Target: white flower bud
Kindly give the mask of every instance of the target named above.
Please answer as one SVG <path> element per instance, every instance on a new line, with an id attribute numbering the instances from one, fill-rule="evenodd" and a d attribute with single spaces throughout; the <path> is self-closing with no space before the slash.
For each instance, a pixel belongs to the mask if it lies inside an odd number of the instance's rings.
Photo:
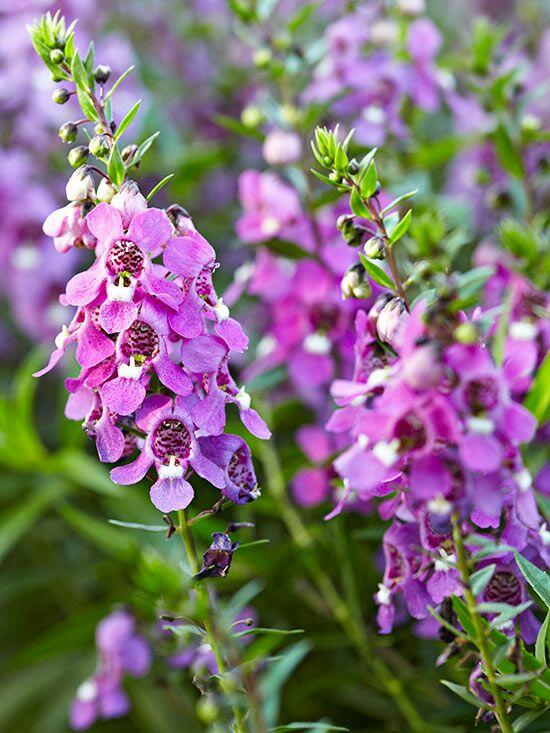
<path id="1" fill-rule="evenodd" d="M 66 185 L 66 195 L 68 200 L 77 202 L 84 201 L 92 197 L 94 193 L 94 180 L 87 166 L 82 166 L 74 171 Z"/>

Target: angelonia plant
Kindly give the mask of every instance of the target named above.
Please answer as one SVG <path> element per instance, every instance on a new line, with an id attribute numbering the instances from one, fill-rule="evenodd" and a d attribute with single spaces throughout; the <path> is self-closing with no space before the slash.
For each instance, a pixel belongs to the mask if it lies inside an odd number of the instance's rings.
<path id="1" fill-rule="evenodd" d="M 88 249 L 94 260 L 89 268 L 71 277 L 60 302 L 77 310 L 59 334 L 47 366 L 34 376 L 50 371 L 74 344 L 79 375 L 66 380 L 68 396 L 65 416 L 82 422 L 84 431 L 94 441 L 100 461 L 119 464 L 110 471 L 115 484 L 135 484 L 152 472 L 151 501 L 168 522 L 168 537 L 177 532 L 183 538 L 191 574 L 198 580 L 227 574 L 237 544 L 226 533 L 216 533 L 201 567 L 196 552 L 188 510 L 194 495 L 192 477 L 200 477 L 222 492 L 219 501 L 206 515 L 220 510 L 224 503 L 246 504 L 260 495 L 248 445 L 241 437 L 224 433 L 228 403 L 238 408 L 243 425 L 259 439 L 269 438 L 269 429 L 251 405 L 250 395 L 233 381 L 228 364 L 231 353 L 242 353 L 249 340 L 215 289 L 211 277 L 218 266 L 214 249 L 196 230 L 188 213 L 177 204 L 162 210 L 147 203 L 167 180 L 163 180 L 145 197 L 130 176 L 159 133 L 139 145 L 131 144 L 121 149 L 121 138 L 140 109 L 138 101 L 117 124 L 113 114 L 113 97 L 130 68 L 109 87 L 110 68 L 95 64 L 93 43 L 83 60 L 74 44 L 74 23 L 67 28 L 63 17 L 47 15 L 30 29 L 32 43 L 57 84 L 52 99 L 62 105 L 76 95 L 82 117 L 64 123 L 58 132 L 61 140 L 72 145 L 67 158 L 75 169 L 66 186 L 68 205 L 47 217 L 43 228 L 61 254 L 75 248 Z M 159 619 L 157 636 L 184 636 L 190 629 L 198 642 L 170 655 L 167 664 L 215 674 L 235 732 L 247 730 L 241 693 L 250 683 L 250 672 L 239 672 L 234 647 L 253 621 L 247 612 L 220 629 L 223 614 L 215 609 L 215 597 L 200 582 L 194 595 L 197 624 L 191 627 L 175 618 L 164 624 Z M 74 729 L 88 728 L 97 718 L 119 717 L 128 711 L 129 701 L 121 685 L 124 675 L 141 677 L 151 666 L 152 648 L 130 612 L 120 609 L 102 621 L 97 630 L 98 663 L 97 672 L 79 687 L 70 717 Z M 178 524 L 174 525 L 168 513 L 178 512 Z"/>
<path id="2" fill-rule="evenodd" d="M 541 403 L 548 365 L 542 310 L 532 310 L 528 303 L 545 295 L 521 277 L 510 284 L 509 305 L 505 312 L 479 306 L 474 309 L 477 272 L 440 274 L 433 278 L 433 289 L 417 292 L 412 302 L 399 270 L 399 242 L 411 225 L 412 209 L 402 213 L 402 204 L 417 192 L 411 191 L 383 206 L 379 198 L 381 188 L 372 150 L 358 162 L 347 155 L 352 133 L 341 143 L 337 129 L 317 128 L 313 145 L 314 157 L 324 172 L 314 171 L 316 176 L 349 197 L 352 214 L 343 221 L 343 234 L 359 258 L 344 277 L 343 291 L 353 291 L 366 277 L 386 288 L 371 308 L 358 311 L 355 321 L 356 334 L 353 378 L 334 380 L 330 391 L 338 407 L 328 421 L 327 430 L 346 436 L 347 446 L 332 463 L 343 485 L 343 495 L 331 518 L 351 501 L 381 498 L 378 511 L 389 524 L 382 540 L 386 571 L 375 597 L 381 633 L 391 633 L 396 615 L 405 611 L 416 619 L 434 618 L 441 638 L 450 644 L 442 659 L 454 656 L 469 660 L 471 671 L 469 689 L 444 681 L 456 693 L 478 707 L 478 717 L 506 732 L 520 729 L 547 709 L 549 673 L 546 664 L 548 617 L 541 625 L 529 589 L 548 607 L 548 527 L 538 507 L 531 474 L 524 464 L 521 448 L 535 439 L 537 416 L 544 422 L 546 409 Z M 515 704 L 532 708 L 514 723 Z M 374 235 L 361 224 L 365 220 L 375 225 Z"/>

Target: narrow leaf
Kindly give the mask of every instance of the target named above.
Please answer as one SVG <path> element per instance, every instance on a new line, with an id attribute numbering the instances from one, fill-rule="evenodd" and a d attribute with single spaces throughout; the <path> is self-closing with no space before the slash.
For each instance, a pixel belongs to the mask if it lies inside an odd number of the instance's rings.
<path id="1" fill-rule="evenodd" d="M 353 212 L 357 217 L 370 219 L 371 217 L 370 213 L 366 205 L 362 200 L 360 195 L 355 187 L 352 191 L 350 199 L 350 205 Z"/>
<path id="2" fill-rule="evenodd" d="M 393 244 L 403 237 L 405 235 L 409 228 L 412 216 L 412 210 L 409 209 L 403 217 L 397 224 L 393 230 L 390 236 L 390 242 Z"/>
<path id="3" fill-rule="evenodd" d="M 550 637 L 549 633 L 550 621 L 550 610 L 549 610 L 541 627 L 537 636 L 535 647 L 535 656 L 540 665 L 545 668 L 546 666 L 546 650 L 547 646 L 550 646 Z"/>
<path id="4" fill-rule="evenodd" d="M 108 522 L 113 525 L 122 527 L 128 529 L 141 530 L 151 532 L 167 532 L 167 525 L 149 525 L 137 523 L 126 522 L 113 519 L 109 519 Z"/>
<path id="5" fill-rule="evenodd" d="M 522 573 L 528 582 L 545 604 L 548 609 L 550 609 L 550 578 L 547 574 L 517 552 L 515 552 L 515 559 Z"/>
<path id="6" fill-rule="evenodd" d="M 369 277 L 376 282 L 376 283 L 393 291 L 395 288 L 394 284 L 390 277 L 385 273 L 383 269 L 371 261 L 361 253 L 359 253 L 359 257 Z"/>
<path id="7" fill-rule="evenodd" d="M 496 567 L 495 563 L 494 563 L 482 568 L 471 575 L 470 582 L 473 594 L 477 596 L 483 591 L 491 579 Z"/>
<path id="8" fill-rule="evenodd" d="M 75 51 L 73 56 L 71 70 L 74 81 L 77 87 L 85 91 L 89 89 L 89 84 L 86 70 L 78 51 Z"/>
<path id="9" fill-rule="evenodd" d="M 135 65 L 131 65 L 128 69 L 126 69 L 116 81 L 105 97 L 105 101 L 109 100 L 118 87 L 126 77 L 130 73 L 135 69 Z"/>
<path id="10" fill-rule="evenodd" d="M 121 185 L 124 180 L 125 172 L 125 167 L 117 144 L 115 143 L 112 148 L 108 163 L 107 170 L 109 176 L 114 184 L 117 186 Z"/>
<path id="11" fill-rule="evenodd" d="M 472 693 L 468 691 L 466 687 L 457 684 L 447 680 L 441 680 L 442 684 L 449 689 L 463 700 L 473 706 L 477 708 L 481 707 L 481 701 L 476 698 Z"/>
<path id="12" fill-rule="evenodd" d="M 537 672 L 525 672 L 527 673 L 508 674 L 496 675 L 496 685 L 503 687 L 511 687 L 529 682 L 539 677 Z"/>
<path id="13" fill-rule="evenodd" d="M 418 193 L 419 189 L 416 188 L 412 190 L 399 196 L 393 200 L 379 212 L 382 217 L 403 202 L 410 199 Z"/>
<path id="14" fill-rule="evenodd" d="M 127 113 L 121 121 L 114 135 L 115 140 L 118 140 L 123 133 L 128 128 L 135 118 L 141 104 L 141 100 L 138 100 L 133 106 Z"/>
<path id="15" fill-rule="evenodd" d="M 508 624 L 512 620 L 529 608 L 532 604 L 531 600 L 511 608 L 498 615 L 490 624 L 490 628 L 499 629 Z"/>
<path id="16" fill-rule="evenodd" d="M 166 176 L 154 186 L 146 197 L 146 201 L 150 201 L 153 196 L 157 193 L 173 178 L 175 174 L 171 173 Z"/>
<path id="17" fill-rule="evenodd" d="M 160 130 L 154 133 L 141 144 L 133 157 L 131 165 L 135 165 L 140 162 L 158 136 L 160 135 Z"/>

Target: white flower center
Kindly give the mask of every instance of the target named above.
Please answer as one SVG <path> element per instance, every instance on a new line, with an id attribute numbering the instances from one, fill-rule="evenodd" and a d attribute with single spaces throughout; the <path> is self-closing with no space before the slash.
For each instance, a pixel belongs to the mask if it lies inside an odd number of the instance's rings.
<path id="1" fill-rule="evenodd" d="M 263 220 L 261 227 L 261 232 L 266 236 L 273 236 L 279 229 L 279 221 L 274 217 L 268 217 Z"/>
<path id="2" fill-rule="evenodd" d="M 60 333 L 55 337 L 54 342 L 57 349 L 62 349 L 70 334 L 67 326 L 63 323 Z"/>
<path id="3" fill-rule="evenodd" d="M 546 522 L 541 525 L 541 526 L 539 530 L 539 535 L 541 539 L 543 544 L 546 546 L 550 544 L 550 530 L 548 530 L 548 527 Z"/>
<path id="4" fill-rule="evenodd" d="M 447 553 L 443 548 L 439 548 L 439 554 L 441 559 L 434 559 L 434 570 L 442 572 L 447 572 L 453 569 L 452 565 L 456 564 L 456 556 L 452 553 Z"/>
<path id="5" fill-rule="evenodd" d="M 234 280 L 239 283 L 243 283 L 247 282 L 250 278 L 254 270 L 254 266 L 252 262 L 246 262 L 239 266 L 236 270 L 234 274 Z"/>
<path id="6" fill-rule="evenodd" d="M 362 405 L 366 402 L 366 395 L 358 395 L 358 396 L 352 399 L 350 404 L 354 407 L 358 407 Z"/>
<path id="7" fill-rule="evenodd" d="M 390 378 L 391 374 L 391 368 L 386 367 L 373 370 L 369 376 L 366 385 L 369 390 L 382 386 L 387 383 Z"/>
<path id="8" fill-rule="evenodd" d="M 532 476 L 530 472 L 526 469 L 522 469 L 521 471 L 514 473 L 513 477 L 517 484 L 521 492 L 527 492 L 531 488 L 532 484 Z"/>
<path id="9" fill-rule="evenodd" d="M 494 422 L 490 419 L 485 417 L 469 416 L 466 421 L 467 428 L 469 432 L 480 435 L 491 435 L 494 431 Z"/>
<path id="10" fill-rule="evenodd" d="M 537 335 L 537 329 L 536 325 L 528 321 L 516 321 L 511 324 L 509 328 L 510 337 L 516 340 L 526 341 L 530 341 L 535 339 Z"/>
<path id="11" fill-rule="evenodd" d="M 368 436 L 363 433 L 362 433 L 357 436 L 357 444 L 359 448 L 366 448 L 369 443 L 369 439 Z"/>
<path id="12" fill-rule="evenodd" d="M 275 348 L 277 343 L 275 337 L 270 334 L 266 334 L 258 343 L 256 350 L 256 355 L 260 358 L 267 356 L 273 352 Z"/>
<path id="13" fill-rule="evenodd" d="M 251 403 L 251 397 L 246 391 L 245 387 L 243 385 L 235 396 L 236 400 L 241 409 L 246 410 L 250 409 Z"/>
<path id="14" fill-rule="evenodd" d="M 160 479 L 167 479 L 169 480 L 179 478 L 183 476 L 184 470 L 182 466 L 176 462 L 176 457 L 171 454 L 168 465 L 161 464 L 158 468 L 158 475 Z"/>
<path id="15" fill-rule="evenodd" d="M 124 286 L 122 278 L 119 278 L 118 282 L 109 282 L 107 285 L 107 296 L 110 301 L 124 302 L 128 302 L 132 301 L 135 289 L 135 284 L 133 280 L 129 286 Z"/>
<path id="16" fill-rule="evenodd" d="M 430 513 L 443 516 L 449 513 L 452 509 L 452 505 L 444 496 L 440 494 L 431 500 L 427 504 L 427 508 Z"/>
<path id="17" fill-rule="evenodd" d="M 379 583 L 378 586 L 379 589 L 376 595 L 377 602 L 381 605 L 390 605 L 391 601 L 391 591 L 388 587 L 381 583 Z"/>
<path id="18" fill-rule="evenodd" d="M 371 105 L 366 107 L 362 114 L 363 118 L 369 123 L 378 125 L 383 123 L 386 119 L 386 114 L 384 110 L 379 106 L 375 105 Z"/>
<path id="19" fill-rule="evenodd" d="M 121 363 L 118 368 L 118 374 L 120 377 L 137 380 L 141 377 L 143 366 L 139 365 L 136 365 L 134 356 L 130 356 L 130 364 Z"/>
<path id="20" fill-rule="evenodd" d="M 390 442 L 381 441 L 374 445 L 372 452 L 375 457 L 386 467 L 388 468 L 395 464 L 398 459 L 399 440 L 394 440 Z"/>
<path id="21" fill-rule="evenodd" d="M 308 334 L 304 340 L 303 345 L 304 349 L 309 353 L 319 355 L 324 355 L 330 352 L 332 345 L 330 340 L 327 335 L 316 332 L 314 333 Z"/>
<path id="22" fill-rule="evenodd" d="M 76 692 L 77 699 L 83 702 L 89 702 L 93 701 L 96 697 L 98 692 L 97 685 L 94 680 L 86 680 L 80 684 Z"/>
<path id="23" fill-rule="evenodd" d="M 215 314 L 218 321 L 220 323 L 227 320 L 229 318 L 230 312 L 228 306 L 223 302 L 223 298 L 219 297 L 214 307 Z"/>

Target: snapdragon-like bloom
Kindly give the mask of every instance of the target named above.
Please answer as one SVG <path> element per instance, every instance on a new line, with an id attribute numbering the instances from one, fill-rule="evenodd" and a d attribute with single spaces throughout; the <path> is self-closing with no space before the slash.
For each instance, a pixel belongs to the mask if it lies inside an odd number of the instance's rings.
<path id="1" fill-rule="evenodd" d="M 69 713 L 70 726 L 75 730 L 83 730 L 89 728 L 98 720 L 105 720 L 122 717 L 130 711 L 130 701 L 122 686 L 123 679 L 126 675 L 134 677 L 143 677 L 150 669 L 152 658 L 150 646 L 146 638 L 136 630 L 136 620 L 129 612 L 119 609 L 103 619 L 98 626 L 96 632 L 96 644 L 98 652 L 98 664 L 96 672 L 79 686 Z"/>
<path id="2" fill-rule="evenodd" d="M 375 599 L 379 607 L 378 619 L 382 633 L 389 633 L 393 626 L 396 600 L 403 598 L 409 613 L 420 620 L 428 615 L 428 605 L 437 606 L 450 596 L 462 594 L 452 530 L 451 517 L 457 516 L 463 536 L 480 531 L 498 531 L 506 521 L 502 540 L 527 553 L 537 565 L 547 564 L 546 533 L 534 496 L 531 477 L 523 463 L 519 447 L 533 438 L 537 420 L 515 397 L 508 370 L 495 364 L 486 343 L 480 340 L 470 343 L 457 342 L 454 332 L 466 317 L 438 305 L 427 307 L 422 301 L 409 313 L 404 309 L 391 330 L 379 319 L 392 300 L 384 297 L 368 313 L 358 312 L 354 375 L 351 380 L 336 380 L 332 392 L 339 406 L 326 427 L 349 441 L 333 464 L 347 491 L 332 517 L 355 495 L 365 501 L 386 496 L 379 508 L 382 518 L 393 520 L 383 542 L 387 569 Z M 524 582 L 509 551 L 486 561 L 497 565 L 487 591 L 493 601 L 517 605 L 525 600 Z M 531 641 L 538 623 L 527 610 L 520 619 Z M 380 342 L 391 343 L 395 357 L 380 349 Z"/>
<path id="3" fill-rule="evenodd" d="M 248 502 L 260 495 L 247 445 L 242 439 L 224 434 L 226 405 L 235 404 L 246 427 L 261 439 L 270 436 L 267 426 L 251 405 L 251 396 L 233 380 L 228 366 L 231 353 L 244 351 L 249 343 L 246 335 L 214 288 L 211 275 L 217 266 L 213 248 L 196 230 L 187 216 L 182 218 L 173 206 L 167 212 L 149 207 L 134 182 L 127 181 L 113 197 L 110 203 L 93 204 L 93 194 L 87 190 L 89 212 L 84 223 L 94 238 L 95 262 L 86 270 L 71 278 L 61 302 L 78 307 L 70 324 L 62 328 L 47 366 L 37 376 L 53 368 L 73 343 L 81 373 L 65 383 L 70 394 L 66 416 L 83 421 L 85 432 L 95 441 L 100 461 L 112 462 L 131 457 L 135 460 L 111 470 L 112 480 L 120 484 L 136 484 L 154 467 L 157 477 L 151 489 L 151 501 L 163 513 L 187 507 L 195 494 L 188 479 L 194 471 L 238 504 Z"/>

